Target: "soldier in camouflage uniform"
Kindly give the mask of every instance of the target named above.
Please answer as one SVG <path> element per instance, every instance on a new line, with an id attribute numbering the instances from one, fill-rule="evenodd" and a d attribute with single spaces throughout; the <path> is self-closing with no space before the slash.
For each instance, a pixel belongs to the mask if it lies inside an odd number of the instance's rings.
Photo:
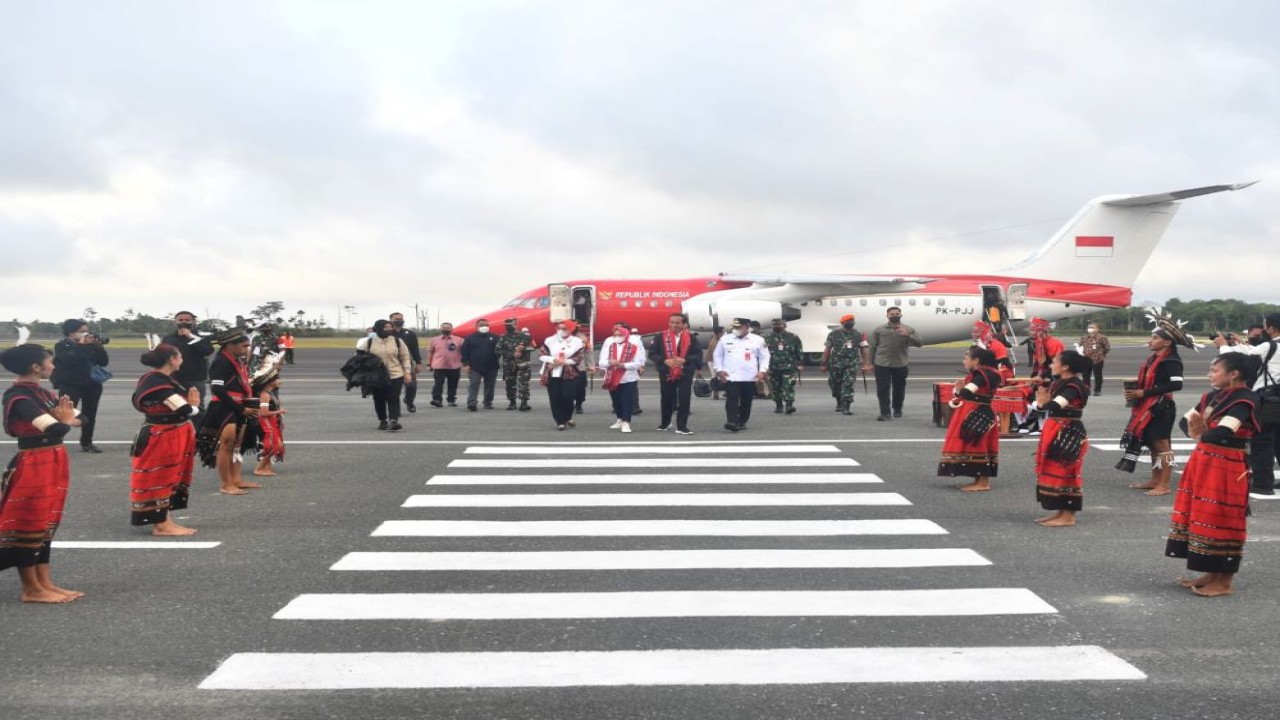
<path id="1" fill-rule="evenodd" d="M 859 368 L 859 358 L 864 371 L 870 364 L 869 347 L 864 335 L 854 327 L 855 315 L 847 314 L 840 318 L 841 327 L 832 330 L 825 341 L 821 369 L 828 373 L 828 383 L 836 402 L 836 411 L 846 415 L 853 415 L 851 407 L 854 399 L 856 378 Z"/>
<path id="2" fill-rule="evenodd" d="M 803 354 L 802 343 L 798 336 L 786 330 L 786 323 L 781 319 L 773 319 L 772 324 L 772 334 L 765 338 L 770 355 L 769 379 L 775 404 L 775 413 L 794 413 L 795 385 L 803 364 Z"/>
<path id="3" fill-rule="evenodd" d="M 496 349 L 501 360 L 503 377 L 507 398 L 509 402 L 507 410 L 517 410 L 517 398 L 519 411 L 527 411 L 531 409 L 529 404 L 531 371 L 531 359 L 536 353 L 536 348 L 530 335 L 526 331 L 517 332 L 517 318 L 508 318 L 504 323 L 506 332 L 497 342 Z"/>

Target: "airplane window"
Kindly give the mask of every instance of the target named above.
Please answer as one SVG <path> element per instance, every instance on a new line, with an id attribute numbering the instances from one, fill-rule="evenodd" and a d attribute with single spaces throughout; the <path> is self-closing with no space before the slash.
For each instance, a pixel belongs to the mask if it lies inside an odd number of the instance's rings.
<path id="1" fill-rule="evenodd" d="M 666 301 L 665 302 L 665 307 L 669 308 L 673 307 L 673 301 L 669 300 L 668 300 Z"/>
<path id="2" fill-rule="evenodd" d="M 550 300 L 549 296 L 546 295 L 536 298 L 536 308 L 545 308 L 550 306 Z"/>
<path id="3" fill-rule="evenodd" d="M 908 301 L 909 306 L 916 306 L 916 299 L 912 298 L 911 297 Z"/>
<path id="4" fill-rule="evenodd" d="M 650 307 L 653 308 L 657 308 L 658 306 L 658 301 L 654 300 L 650 300 Z"/>
<path id="5" fill-rule="evenodd" d="M 931 299 L 927 298 L 926 298 L 924 299 L 923 300 L 923 305 L 927 307 L 931 305 Z"/>
<path id="6" fill-rule="evenodd" d="M 941 298 L 939 299 L 938 300 L 938 306 L 945 306 L 945 299 Z"/>
<path id="7" fill-rule="evenodd" d="M 848 298 L 847 297 L 844 301 L 845 306 L 851 306 L 852 304 L 852 299 Z"/>
<path id="8" fill-rule="evenodd" d="M 866 307 L 868 303 L 867 299 L 863 298 L 859 301 L 860 306 Z"/>
<path id="9" fill-rule="evenodd" d="M 833 307 L 837 305 L 838 301 L 836 299 L 832 299 L 829 301 L 829 305 Z"/>
<path id="10" fill-rule="evenodd" d="M 880 299 L 879 300 L 879 304 L 882 308 L 883 307 L 887 305 L 887 300 L 883 298 L 882 298 Z"/>
<path id="11" fill-rule="evenodd" d="M 502 306 L 503 308 L 524 307 L 532 307 L 528 304 L 533 300 L 530 298 L 518 297 L 509 301 Z"/>

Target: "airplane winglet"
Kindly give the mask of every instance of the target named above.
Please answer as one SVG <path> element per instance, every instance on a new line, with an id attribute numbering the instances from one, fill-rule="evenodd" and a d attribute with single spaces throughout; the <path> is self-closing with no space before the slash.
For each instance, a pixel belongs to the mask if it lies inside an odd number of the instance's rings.
<path id="1" fill-rule="evenodd" d="M 1211 186 L 1149 195 L 1133 196 L 1102 201 L 1100 204 L 1112 206 L 1125 206 L 1130 207 L 1162 204 L 1204 195 L 1227 191 L 1234 191 L 1244 189 L 1257 183 L 1256 179 L 1250 182 Z"/>

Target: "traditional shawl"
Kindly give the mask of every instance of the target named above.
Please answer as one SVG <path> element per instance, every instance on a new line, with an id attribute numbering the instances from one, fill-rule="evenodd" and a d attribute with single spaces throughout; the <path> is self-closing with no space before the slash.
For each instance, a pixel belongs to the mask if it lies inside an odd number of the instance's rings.
<path id="1" fill-rule="evenodd" d="M 610 346 L 609 361 L 620 360 L 622 364 L 608 367 L 602 387 L 609 392 L 615 389 L 621 384 L 622 378 L 626 372 L 625 363 L 631 362 L 634 358 L 637 346 L 627 337 L 619 341 L 617 340 Z M 621 358 L 619 358 L 619 345 L 623 345 L 621 352 Z"/>
<path id="2" fill-rule="evenodd" d="M 664 355 L 666 359 L 678 358 L 683 360 L 686 356 L 691 342 L 689 331 L 683 330 L 677 334 L 668 330 L 663 332 Z M 672 382 L 679 381 L 683 375 L 683 365 L 676 365 L 668 368 L 667 381 Z"/>

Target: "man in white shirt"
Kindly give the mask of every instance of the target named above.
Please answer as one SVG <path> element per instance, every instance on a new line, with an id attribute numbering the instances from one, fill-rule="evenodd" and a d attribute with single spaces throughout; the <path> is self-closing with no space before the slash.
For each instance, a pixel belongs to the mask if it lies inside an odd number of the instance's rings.
<path id="1" fill-rule="evenodd" d="M 724 427 L 731 432 L 738 432 L 745 429 L 749 419 L 757 381 L 767 377 L 770 360 L 770 354 L 763 338 L 750 332 L 750 320 L 737 318 L 731 322 L 730 330 L 721 337 L 714 350 L 714 364 L 718 376 L 726 390 L 726 423 Z"/>
<path id="2" fill-rule="evenodd" d="M 1221 353 L 1236 352 L 1258 356 L 1263 360 L 1263 367 L 1252 390 L 1264 395 L 1275 389 L 1269 387 L 1280 384 L 1280 313 L 1269 313 L 1264 320 L 1262 342 L 1254 345 L 1232 335 L 1219 334 L 1213 338 Z M 1249 457 L 1252 479 L 1249 497 L 1260 500 L 1280 498 L 1276 493 L 1274 465 L 1280 458 L 1280 425 L 1264 423 L 1261 432 L 1251 438 Z"/>

